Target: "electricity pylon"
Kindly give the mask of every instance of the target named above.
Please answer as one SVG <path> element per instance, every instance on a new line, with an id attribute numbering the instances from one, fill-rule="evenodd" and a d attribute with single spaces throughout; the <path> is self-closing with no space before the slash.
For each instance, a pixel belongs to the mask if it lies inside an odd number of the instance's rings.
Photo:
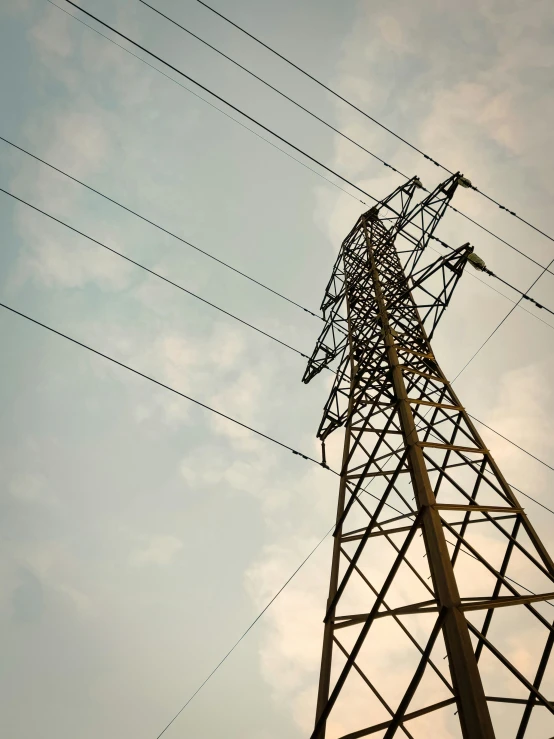
<path id="1" fill-rule="evenodd" d="M 389 739 L 394 736 L 473 739 L 549 737 L 554 734 L 554 674 L 549 660 L 554 642 L 553 616 L 554 564 L 436 360 L 430 341 L 468 261 L 478 268 L 485 266 L 467 244 L 432 262 L 426 248 L 457 187 L 471 184 L 457 173 L 415 205 L 412 197 L 421 184 L 415 177 L 361 217 L 343 243 L 322 303 L 325 324 L 303 378 L 307 383 L 324 368 L 336 373 L 318 432 L 326 465 L 325 443 L 331 433 L 344 426 L 345 432 L 315 724 L 311 739 L 355 739 L 372 735 Z"/>

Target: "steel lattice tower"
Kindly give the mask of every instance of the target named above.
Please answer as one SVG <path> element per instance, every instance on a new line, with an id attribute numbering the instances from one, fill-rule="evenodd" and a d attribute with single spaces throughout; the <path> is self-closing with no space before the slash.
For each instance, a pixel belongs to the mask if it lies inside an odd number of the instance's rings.
<path id="1" fill-rule="evenodd" d="M 315 724 L 311 739 L 357 739 L 364 736 L 457 737 L 472 739 L 551 737 L 554 733 L 554 675 L 549 660 L 554 642 L 553 610 L 547 601 L 554 597 L 554 564 L 435 358 L 430 340 L 468 260 L 478 262 L 467 244 L 432 262 L 425 248 L 458 185 L 469 185 L 459 173 L 447 180 L 415 206 L 412 197 L 421 184 L 415 177 L 361 217 L 342 245 L 322 302 L 325 325 L 302 380 L 307 383 L 324 368 L 337 374 L 318 430 L 325 465 L 325 443 L 332 432 L 344 426 L 345 434 Z M 394 648 L 389 669 L 383 669 L 386 651 Z"/>

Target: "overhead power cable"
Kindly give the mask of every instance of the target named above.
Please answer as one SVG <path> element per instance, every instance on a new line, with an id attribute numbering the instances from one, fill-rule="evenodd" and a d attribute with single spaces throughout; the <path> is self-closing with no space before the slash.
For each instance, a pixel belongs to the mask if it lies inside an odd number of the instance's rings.
<path id="1" fill-rule="evenodd" d="M 67 223 L 44 211 L 12 193 L 0 187 L 1 192 L 79 235 L 139 268 L 147 272 L 157 278 L 224 314 L 292 351 L 306 359 L 310 358 L 307 355 L 283 341 L 257 327 L 209 301 L 179 284 L 142 264 L 98 240 L 75 228 Z"/>
<path id="2" fill-rule="evenodd" d="M 147 54 L 209 94 L 264 130 L 302 155 L 356 190 L 376 202 L 379 202 L 375 197 L 351 181 L 323 163 L 265 125 L 216 93 L 212 91 L 207 87 L 148 49 L 100 19 L 71 0 L 64 0 L 69 4 L 77 9 L 134 46 Z"/>
<path id="3" fill-rule="evenodd" d="M 220 264 L 275 295 L 290 303 L 316 318 L 322 320 L 321 316 L 274 289 L 236 268 L 231 265 L 174 233 L 162 226 L 103 193 L 25 149 L 0 135 L 0 139 L 6 143 L 24 153 L 62 175 L 77 183 L 99 196 L 126 211 L 159 230 Z"/>
<path id="4" fill-rule="evenodd" d="M 388 168 L 399 174 L 405 178 L 410 179 L 409 177 L 391 165 L 383 159 L 347 135 L 291 97 L 286 94 L 243 65 L 214 46 L 175 20 L 144 0 L 138 0 L 143 4 L 159 15 L 227 60 L 291 103 L 310 116 L 375 159 Z"/>
<path id="5" fill-rule="evenodd" d="M 367 205 L 365 201 L 360 199 L 289 153 L 244 124 L 173 78 L 130 51 L 107 36 L 59 6 L 52 0 L 46 0 L 52 5 L 62 11 L 101 36 L 141 61 L 215 109 L 267 143 L 357 201 Z M 112 31 L 155 58 L 212 95 L 253 122 L 325 169 L 338 177 L 376 202 L 376 198 L 360 188 L 344 177 L 317 160 L 253 118 L 174 67 L 82 8 L 76 5 L 70 0 L 64 0 Z M 542 268 L 542 264 L 484 226 L 450 204 L 447 206 L 504 244 L 524 258 Z M 404 174 L 372 152 L 365 150 L 386 166 L 407 178 Z"/>
<path id="6" fill-rule="evenodd" d="M 111 362 L 128 371 L 205 409 L 283 448 L 304 459 L 312 462 L 319 466 L 323 466 L 320 462 L 313 458 L 300 452 L 281 441 L 242 422 L 152 377 L 68 335 L 4 303 L 0 302 L 0 306 L 13 314 L 17 315 L 73 343 Z M 324 467 L 336 475 L 340 474 L 330 468 Z"/>
<path id="7" fill-rule="evenodd" d="M 308 360 L 306 354 L 271 334 L 246 321 L 189 290 L 131 258 L 94 238 L 82 231 L 55 217 L 3 188 L 0 188 L 0 192 L 23 204 L 66 228 L 71 231 L 127 261 L 163 281 L 231 318 L 290 350 Z M 475 417 L 471 416 L 476 420 L 535 460 L 554 471 L 553 467 L 487 425 Z"/>
<path id="8" fill-rule="evenodd" d="M 321 467 L 339 477 L 340 473 L 321 462 L 303 453 L 265 433 L 243 423 L 224 413 L 213 408 L 190 396 L 185 394 L 166 384 L 84 343 L 0 301 L 0 307 L 33 323 L 48 331 L 65 339 L 153 383 L 237 425 L 250 431 L 255 434 L 284 448 L 296 455 Z M 537 503 L 554 514 L 552 510 L 514 486 L 513 487 L 523 495 Z M 378 500 L 380 499 L 365 489 L 365 493 Z M 387 506 L 396 512 L 399 511 L 388 503 Z M 535 458 L 546 466 L 551 467 L 541 460 Z M 527 451 L 520 447 L 521 451 Z"/>
<path id="9" fill-rule="evenodd" d="M 323 318 L 304 306 L 224 261 L 141 214 L 47 161 L 8 139 L 0 135 L 0 140 L 85 188 L 109 202 L 119 207 L 150 225 L 220 264 L 280 298 L 297 307 L 312 316 L 323 321 Z M 485 270 L 487 274 L 498 280 L 516 292 L 524 296 L 540 308 L 545 308 L 533 299 L 528 297 L 520 290 L 489 270 Z M 510 300 L 508 297 L 470 272 L 471 276 L 495 292 Z M 518 306 L 523 310 L 553 330 L 553 326 L 522 306 Z M 440 242 L 442 246 L 454 250 L 452 246 L 434 236 L 433 239 Z M 553 313 L 547 308 L 549 312 Z"/>
<path id="10" fill-rule="evenodd" d="M 292 67 L 353 109 L 402 142 L 439 168 L 452 175 L 455 173 L 387 126 L 376 119 L 318 79 L 258 38 L 202 0 L 196 0 L 204 7 L 218 16 Z M 473 190 L 494 204 L 500 209 L 508 213 L 541 235 L 554 242 L 554 238 L 547 233 L 517 214 L 516 212 L 505 206 L 476 186 L 472 186 Z M 461 215 L 465 216 L 460 210 Z"/>
<path id="11" fill-rule="evenodd" d="M 271 84 L 217 48 L 200 37 L 172 18 L 156 8 L 145 0 L 138 0 L 144 5 L 200 42 L 205 45 L 288 101 L 367 154 L 407 180 L 411 179 L 407 175 L 361 144 L 347 135 Z M 459 209 L 448 203 L 447 207 L 519 254 L 541 267 L 541 264 L 513 245 Z M 429 192 L 424 186 L 424 192 Z M 477 190 L 472 184 L 472 189 Z M 451 174 L 450 170 L 445 170 Z"/>
<path id="12" fill-rule="evenodd" d="M 524 291 L 514 286 L 486 267 L 482 267 L 482 271 L 486 274 L 502 283 L 520 295 L 520 299 L 516 302 L 516 308 L 521 300 L 525 300 L 535 305 L 537 308 L 545 310 L 554 316 L 554 311 L 550 309 L 533 298 L 528 294 L 546 272 L 550 272 L 549 267 L 554 263 L 554 259 L 552 259 L 547 266 L 542 266 L 542 271 L 527 290 Z M 456 249 L 446 242 L 435 236 L 430 236 L 431 239 L 441 244 L 443 246 L 453 251 Z"/>
<path id="13" fill-rule="evenodd" d="M 191 89 L 133 52 L 89 24 L 58 5 L 52 0 L 45 0 L 50 4 L 106 40 L 118 47 L 126 53 L 133 57 L 160 74 L 212 108 L 234 122 L 289 158 L 293 160 L 351 198 L 363 204 L 367 204 L 340 185 L 319 172 L 260 134 Z"/>

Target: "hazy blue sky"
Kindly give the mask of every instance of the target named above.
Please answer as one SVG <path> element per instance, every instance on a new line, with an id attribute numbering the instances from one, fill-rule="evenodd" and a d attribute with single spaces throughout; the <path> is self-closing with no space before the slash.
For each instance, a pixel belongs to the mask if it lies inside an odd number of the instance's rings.
<path id="1" fill-rule="evenodd" d="M 332 524 L 336 491 L 334 476 L 6 312 L 1 312 L 1 539 L 0 584 L 2 735 L 11 739 L 155 737 Z M 15 0 L 0 7 L 1 134 L 310 308 L 318 307 L 338 247 L 363 205 L 44 0 Z M 552 233 L 554 14 L 551 2 L 508 0 L 354 2 L 218 0 L 217 7 L 453 169 L 460 169 L 483 189 Z M 303 358 L 155 279 L 0 193 L 2 300 L 311 455 L 319 455 L 315 434 L 329 386 L 324 378 L 302 385 Z M 330 549 L 324 545 L 167 733 L 167 739 L 301 739 L 312 719 Z M 1 186 L 310 354 L 320 322 L 0 142 Z M 392 173 L 133 0 L 88 0 L 85 6 L 381 198 L 401 182 Z M 517 309 L 455 385 L 469 411 L 549 462 L 554 457 L 553 318 L 529 305 Z M 407 173 L 433 187 L 442 176 L 436 167 L 328 95 L 192 0 L 157 0 L 156 5 Z M 457 373 L 513 303 L 467 274 L 434 340 L 437 357 L 450 377 Z M 541 270 L 451 212 L 439 234 L 455 246 L 470 240 L 491 269 L 526 290 Z M 542 264 L 554 258 L 554 245 L 471 192 L 458 192 L 455 203 Z M 551 473 L 487 431 L 483 434 L 511 483 L 552 506 Z M 526 510 L 546 540 L 554 533 L 554 516 L 529 501 Z M 547 274 L 531 292 L 536 299 L 554 306 L 553 277 Z M 510 292 L 484 276 L 483 281 L 514 299 Z"/>

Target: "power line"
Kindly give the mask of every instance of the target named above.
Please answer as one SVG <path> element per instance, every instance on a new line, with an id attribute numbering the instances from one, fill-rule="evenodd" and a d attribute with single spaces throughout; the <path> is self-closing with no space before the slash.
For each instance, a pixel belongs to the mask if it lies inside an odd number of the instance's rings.
<path id="1" fill-rule="evenodd" d="M 338 476 L 340 473 L 309 456 L 278 440 L 223 413 L 192 397 L 187 395 L 160 381 L 82 342 L 4 303 L 0 302 L 1 307 L 87 350 L 177 395 L 250 431 L 255 434 L 284 448 L 296 455 L 321 467 Z M 512 486 L 521 493 L 548 510 L 543 504 L 516 488 Z M 532 455 L 521 447 L 517 447 L 546 466 L 551 467 Z M 372 497 L 379 499 L 365 489 L 364 491 Z M 398 512 L 393 506 L 387 503 L 387 506 Z M 508 438 L 502 437 L 509 441 L 513 444 Z"/>
<path id="2" fill-rule="evenodd" d="M 172 286 L 241 323 L 301 356 L 308 359 L 307 355 L 283 341 L 257 327 L 209 301 L 179 284 L 166 277 L 107 245 L 79 230 L 8 191 L 0 187 L 0 191 L 17 201 L 25 205 L 59 224 L 119 257 L 127 261 Z"/>
<path id="3" fill-rule="evenodd" d="M 554 259 L 552 259 L 547 266 L 541 265 L 542 271 L 529 288 L 525 291 L 522 290 L 514 286 L 486 267 L 482 267 L 482 271 L 489 276 L 499 281 L 516 292 L 521 296 L 517 303 L 518 304 L 523 299 L 530 302 L 540 309 L 544 309 L 548 312 L 554 315 L 554 311 L 537 301 L 528 294 L 532 288 L 541 278 L 547 271 L 552 274 L 548 268 L 554 263 Z M 430 236 L 431 239 L 441 244 L 442 246 L 454 251 L 454 248 L 446 242 L 435 236 Z"/>
<path id="4" fill-rule="evenodd" d="M 204 255 L 277 296 L 299 308 L 305 312 L 321 320 L 321 316 L 319 316 L 307 308 L 281 293 L 220 259 L 148 218 L 135 211 L 59 168 L 11 141 L 0 135 L 0 140 L 11 146 L 62 175 L 73 181 L 106 200 L 117 206 L 166 234 Z"/>
<path id="5" fill-rule="evenodd" d="M 65 1 L 103 26 L 160 62 L 211 95 L 215 98 L 243 116 L 248 120 L 252 122 L 313 162 L 374 201 L 379 202 L 376 198 L 331 168 L 321 162 L 294 144 L 237 107 L 222 97 L 188 75 L 153 52 L 114 28 L 91 13 L 70 0 Z"/>
<path id="6" fill-rule="evenodd" d="M 220 312 L 301 356 L 307 359 L 307 355 L 271 334 L 261 329 L 178 284 L 166 277 L 94 238 L 26 201 L 12 193 L 0 187 L 0 192 L 21 203 L 97 245 L 118 256 L 163 281 Z M 535 460 L 554 471 L 553 467 L 487 425 L 478 419 L 472 416 L 476 420 Z M 454 379 L 458 377 L 465 368 L 464 367 Z M 515 304 L 512 311 L 518 306 Z"/>
<path id="7" fill-rule="evenodd" d="M 147 49 L 99 19 L 70 0 L 64 0 L 104 26 L 153 57 L 190 81 L 259 126 L 340 179 L 364 194 L 374 201 L 378 202 L 376 198 L 360 188 L 352 182 L 279 135 L 229 102 Z M 294 160 L 343 192 L 359 202 L 367 204 L 321 174 L 263 137 L 199 95 L 122 46 L 70 13 L 61 8 L 51 0 L 47 0 L 49 3 L 97 33 L 107 40 L 121 48 L 177 84 L 244 128 Z M 540 267 L 545 268 L 542 264 L 525 253 L 478 222 L 449 204 L 448 207 L 468 220 L 504 244 L 524 258 Z M 407 178 L 407 176 L 385 161 L 365 148 L 361 147 L 381 162 L 386 166 Z"/>
<path id="8" fill-rule="evenodd" d="M 53 6 L 78 22 L 121 49 L 125 52 L 160 74 L 226 117 L 285 155 L 347 195 L 351 198 L 366 205 L 365 201 L 361 200 L 357 197 L 345 189 L 305 163 L 260 134 L 192 90 L 188 87 L 139 56 L 99 31 L 99 30 L 90 25 L 58 5 L 52 0 L 45 0 Z"/>
<path id="9" fill-rule="evenodd" d="M 430 156 L 413 144 L 347 99 L 277 51 L 212 7 L 202 0 L 196 0 L 203 6 L 268 50 L 337 98 L 389 133 L 439 168 L 452 175 L 454 172 Z M 471 186 L 473 190 L 481 195 L 501 209 L 553 242 L 554 238 L 519 215 L 514 211 L 504 205 L 475 186 Z M 462 216 L 467 217 L 462 211 L 458 211 Z"/>
<path id="10" fill-rule="evenodd" d="M 407 180 L 409 177 L 379 156 L 329 123 L 289 96 L 211 44 L 144 0 L 138 0 L 143 4 L 159 15 L 185 32 L 248 74 L 297 107 L 375 159 Z M 449 203 L 447 207 L 501 242 L 525 258 L 540 266 L 541 264 L 513 245 L 465 213 Z M 478 190 L 473 185 L 472 189 Z M 451 174 L 450 170 L 445 170 Z M 422 189 L 427 192 L 426 188 Z"/>
<path id="11" fill-rule="evenodd" d="M 318 465 L 323 466 L 320 462 L 261 431 L 249 426 L 226 414 L 213 408 L 202 402 L 122 362 L 38 320 L 4 303 L 0 302 L 1 307 L 77 345 L 159 386 L 245 429 L 301 457 Z M 329 468 L 324 467 L 336 475 L 340 474 Z"/>
<path id="12" fill-rule="evenodd" d="M 138 0 L 143 4 L 159 15 L 227 60 L 291 103 L 316 120 L 372 157 L 388 168 L 401 175 L 407 180 L 411 178 L 365 147 L 301 104 L 228 55 L 175 20 L 144 0 Z"/>
<path id="13" fill-rule="evenodd" d="M 19 145 L 0 135 L 0 140 L 87 189 L 111 203 L 119 207 L 159 230 L 220 264 L 277 296 L 299 308 L 310 315 L 323 321 L 324 319 L 309 309 L 281 293 L 190 242 L 150 219 L 70 174 Z M 486 273 L 520 294 L 541 308 L 545 307 L 491 271 L 486 269 Z M 470 272 L 471 276 L 495 292 L 510 300 L 508 297 Z M 518 306 L 523 310 L 552 329 L 553 326 L 522 306 Z M 434 236 L 433 239 L 439 241 L 441 245 L 452 250 L 455 248 Z M 78 19 L 68 13 L 72 18 Z M 438 250 L 432 249 L 438 254 Z M 553 313 L 547 307 L 548 312 Z"/>

